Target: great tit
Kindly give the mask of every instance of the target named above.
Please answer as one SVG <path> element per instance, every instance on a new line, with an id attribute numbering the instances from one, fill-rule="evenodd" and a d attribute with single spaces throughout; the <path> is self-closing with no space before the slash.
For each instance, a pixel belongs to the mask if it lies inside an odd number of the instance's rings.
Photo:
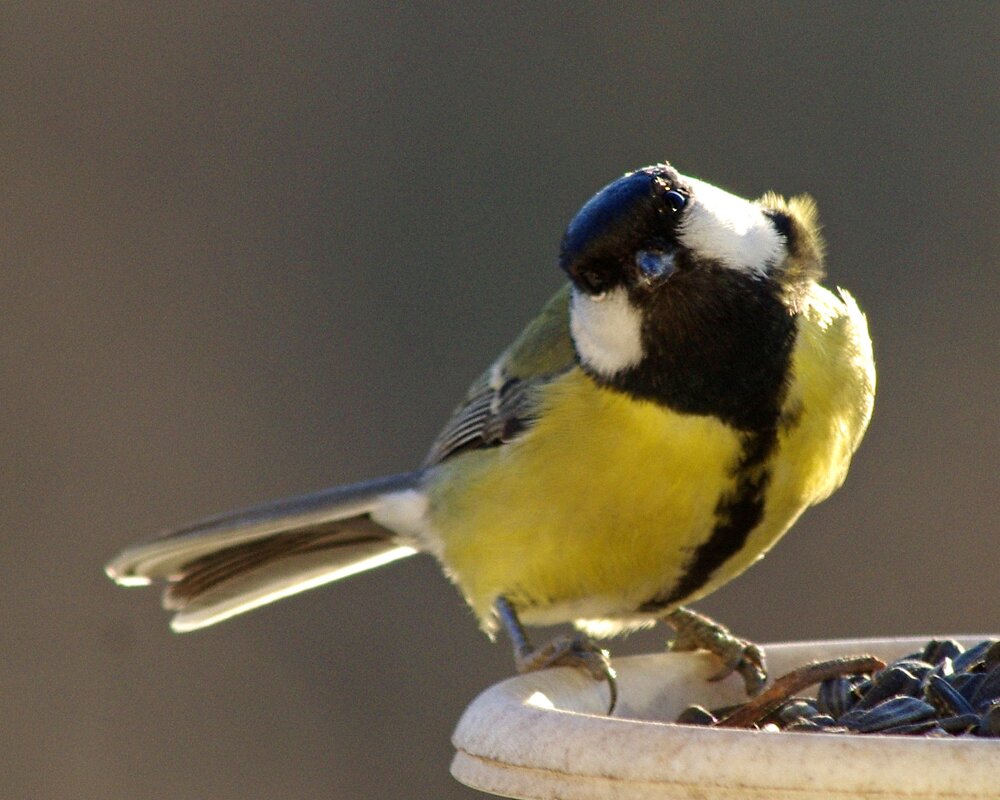
<path id="1" fill-rule="evenodd" d="M 628 173 L 596 193 L 571 220 L 557 259 L 569 281 L 466 393 L 417 470 L 217 516 L 126 549 L 105 568 L 123 586 L 167 580 L 164 602 L 176 632 L 201 628 L 273 601 L 417 553 L 434 555 L 490 635 L 502 624 L 512 638 L 519 670 L 572 663 L 614 683 L 606 655 L 581 633 L 533 649 L 521 625 L 572 622 L 580 631 L 598 637 L 664 620 L 678 628 L 677 648 L 707 647 L 723 657 L 723 674 L 738 668 L 752 691 L 763 680 L 763 656 L 757 648 L 684 607 L 738 575 L 766 553 L 806 508 L 828 497 L 842 483 L 872 414 L 876 376 L 866 320 L 849 293 L 822 288 L 823 248 L 813 199 L 769 194 L 750 202 L 661 163 Z"/>

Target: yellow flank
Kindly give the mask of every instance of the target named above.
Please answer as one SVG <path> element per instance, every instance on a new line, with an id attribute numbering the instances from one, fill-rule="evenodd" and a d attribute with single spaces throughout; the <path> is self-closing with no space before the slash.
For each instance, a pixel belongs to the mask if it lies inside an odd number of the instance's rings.
<path id="1" fill-rule="evenodd" d="M 637 606 L 673 586 L 691 553 L 709 536 L 715 523 L 714 511 L 721 496 L 733 487 L 731 473 L 741 452 L 739 434 L 714 417 L 679 414 L 654 404 L 599 387 L 577 367 L 543 387 L 539 420 L 524 436 L 505 446 L 466 453 L 439 466 L 429 489 L 429 515 L 441 559 L 486 628 L 492 627 L 491 606 L 498 595 L 508 596 L 527 623 L 542 624 L 570 621 L 616 620 L 627 625 L 643 620 Z M 816 285 L 804 303 L 793 360 L 792 378 L 778 447 L 768 462 L 773 476 L 766 493 L 765 516 L 742 549 L 696 595 L 703 596 L 746 569 L 786 531 L 806 507 L 825 498 L 841 484 L 871 412 L 875 376 L 864 318 L 848 294 L 842 300 Z"/>
<path id="2" fill-rule="evenodd" d="M 782 456 L 774 466 L 772 484 L 777 490 L 770 506 L 778 513 L 782 508 L 778 500 L 803 496 L 811 505 L 824 500 L 843 483 L 853 454 L 860 442 L 872 414 L 876 381 L 872 349 L 865 318 L 853 298 L 845 290 L 838 290 L 840 297 L 818 285 L 813 287 L 801 316 L 792 365 L 792 381 L 785 406 L 799 415 L 798 422 L 783 431 L 779 441 Z"/>

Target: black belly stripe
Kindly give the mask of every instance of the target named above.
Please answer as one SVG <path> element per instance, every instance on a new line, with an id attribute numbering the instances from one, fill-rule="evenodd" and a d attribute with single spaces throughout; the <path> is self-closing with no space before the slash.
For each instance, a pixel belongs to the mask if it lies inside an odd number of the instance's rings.
<path id="1" fill-rule="evenodd" d="M 635 367 L 599 380 L 629 395 L 661 404 L 676 413 L 713 416 L 740 437 L 741 451 L 730 471 L 731 486 L 716 502 L 713 527 L 705 540 L 690 553 L 677 580 L 640 605 L 639 613 L 655 613 L 680 604 L 704 588 L 724 564 L 741 551 L 764 517 L 766 493 L 771 480 L 770 461 L 777 446 L 779 431 L 796 424 L 797 409 L 785 409 L 798 321 L 794 308 L 786 300 L 786 288 L 775 277 L 709 263 L 684 264 L 681 258 L 677 274 L 664 289 L 647 299 L 637 295 L 632 302 L 645 309 L 643 333 L 643 360 Z"/>
<path id="2" fill-rule="evenodd" d="M 708 539 L 694 551 L 677 583 L 668 592 L 660 594 L 641 604 L 638 610 L 643 613 L 652 613 L 677 605 L 706 585 L 721 566 L 744 547 L 749 536 L 763 519 L 766 490 L 772 474 L 766 463 L 777 443 L 777 428 L 744 435 L 741 457 L 734 472 L 735 487 L 720 499 L 715 509 L 716 522 Z"/>

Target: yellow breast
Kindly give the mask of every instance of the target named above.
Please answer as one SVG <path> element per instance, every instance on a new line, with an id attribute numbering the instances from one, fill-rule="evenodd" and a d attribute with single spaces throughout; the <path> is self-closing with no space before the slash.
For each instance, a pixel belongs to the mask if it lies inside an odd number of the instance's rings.
<path id="1" fill-rule="evenodd" d="M 625 613 L 652 596 L 679 572 L 689 550 L 712 528 L 715 503 L 728 481 L 726 470 L 741 450 L 735 432 L 713 418 L 678 415 L 648 402 L 635 402 L 619 393 L 598 387 L 578 368 L 548 387 L 540 419 L 527 435 L 507 446 L 464 455 L 431 490 L 430 513 L 443 545 L 442 559 L 481 618 L 499 594 L 507 595 L 518 607 L 538 609 L 579 604 L 579 616 L 592 607 L 608 614 Z M 540 615 L 525 611 L 526 620 Z"/>
<path id="2" fill-rule="evenodd" d="M 429 515 L 441 560 L 482 621 L 488 625 L 492 603 L 501 593 L 511 600 L 529 623 L 634 617 L 637 607 L 675 583 L 693 552 L 712 533 L 719 499 L 733 487 L 732 471 L 741 453 L 740 434 L 713 417 L 686 415 L 600 387 L 577 368 L 547 386 L 538 422 L 522 437 L 505 446 L 466 453 L 440 466 L 429 488 Z M 795 406 L 794 423 L 782 432 L 769 464 L 772 470 L 763 519 L 742 549 L 717 571 L 698 596 L 708 593 L 758 559 L 807 506 L 825 497 L 840 484 L 870 413 L 874 380 L 863 317 L 849 298 L 844 303 L 821 289 L 816 301 L 803 315 L 793 361 L 794 378 L 786 407 Z"/>

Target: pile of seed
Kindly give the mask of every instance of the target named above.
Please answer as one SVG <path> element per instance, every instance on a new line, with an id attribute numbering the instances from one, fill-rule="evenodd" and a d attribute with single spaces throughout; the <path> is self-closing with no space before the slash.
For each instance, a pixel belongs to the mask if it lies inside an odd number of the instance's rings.
<path id="1" fill-rule="evenodd" d="M 746 703 L 710 711 L 700 706 L 690 706 L 675 721 L 684 724 L 806 732 L 947 736 L 1000 737 L 1000 640 L 988 639 L 966 649 L 954 640 L 930 640 L 922 651 L 910 654 L 888 664 L 868 655 L 808 664 L 776 680 L 772 686 Z M 815 698 L 797 695 L 819 683 Z"/>

